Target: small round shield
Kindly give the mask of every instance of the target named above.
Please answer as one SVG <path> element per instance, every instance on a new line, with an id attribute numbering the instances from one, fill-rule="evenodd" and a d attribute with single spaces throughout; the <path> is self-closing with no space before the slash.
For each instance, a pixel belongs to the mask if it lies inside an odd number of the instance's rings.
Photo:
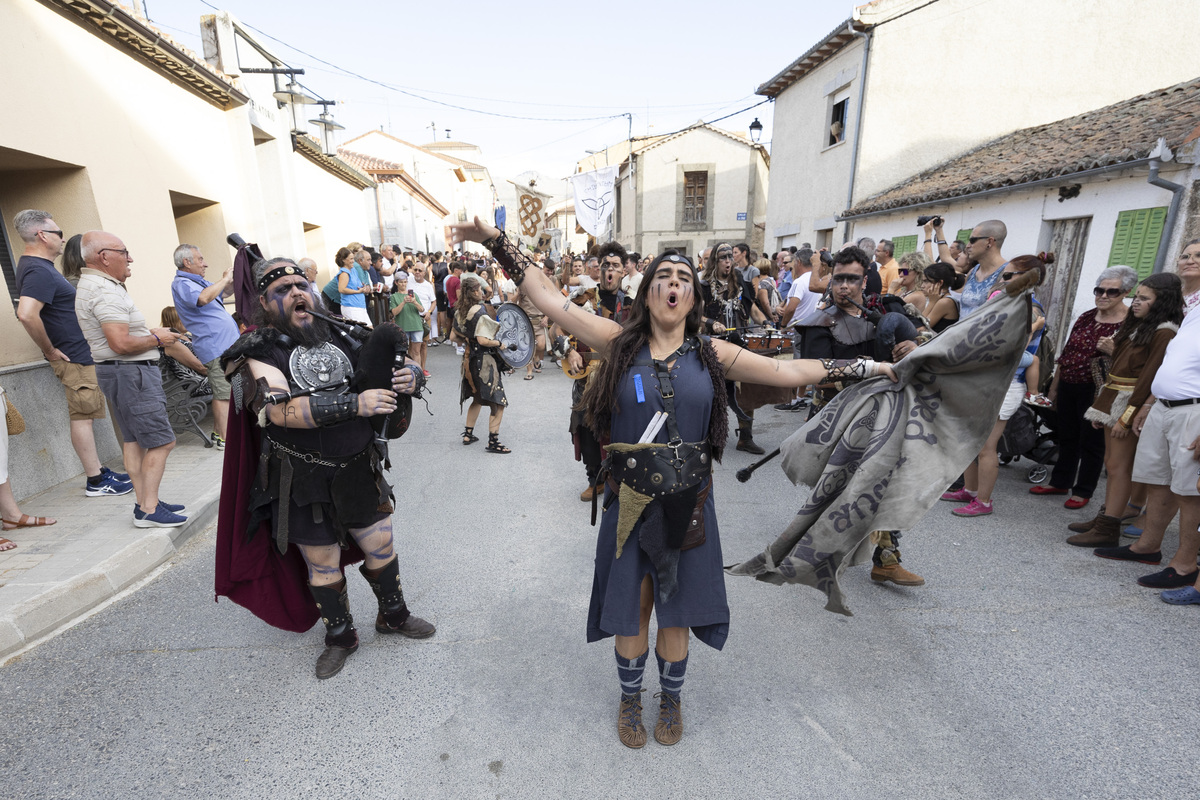
<path id="1" fill-rule="evenodd" d="M 514 303 L 504 303 L 496 307 L 496 319 L 499 325 L 499 332 L 496 337 L 501 343 L 500 355 L 509 367 L 517 369 L 525 366 L 533 359 L 536 339 L 532 324 L 526 312 Z"/>

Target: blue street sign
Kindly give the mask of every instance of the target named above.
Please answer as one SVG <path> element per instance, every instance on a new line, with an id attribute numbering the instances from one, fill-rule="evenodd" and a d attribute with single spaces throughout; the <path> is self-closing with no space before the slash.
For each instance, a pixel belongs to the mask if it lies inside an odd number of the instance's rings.
<path id="1" fill-rule="evenodd" d="M 747 221 L 747 212 L 738 212 L 737 215 L 737 221 Z"/>

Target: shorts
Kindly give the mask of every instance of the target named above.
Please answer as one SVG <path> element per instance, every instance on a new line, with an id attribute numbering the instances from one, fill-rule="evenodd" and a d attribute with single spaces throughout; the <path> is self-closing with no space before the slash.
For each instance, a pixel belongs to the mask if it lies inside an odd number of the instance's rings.
<path id="1" fill-rule="evenodd" d="M 96 365 L 83 365 L 71 362 L 57 360 L 50 362 L 52 369 L 64 387 L 66 396 L 70 421 L 82 420 L 103 419 L 106 415 L 104 396 L 101 392 L 97 377 Z"/>
<path id="2" fill-rule="evenodd" d="M 449 312 L 450 309 L 447 296 L 443 294 L 438 294 L 436 297 L 436 307 L 438 312 Z"/>
<path id="3" fill-rule="evenodd" d="M 1019 381 L 1013 381 L 1006 392 L 1003 402 L 998 415 L 999 420 L 1006 421 L 1010 419 L 1020 407 L 1023 401 L 1026 390 L 1026 383 Z"/>
<path id="4" fill-rule="evenodd" d="M 143 448 L 150 449 L 173 443 L 176 439 L 168 418 L 165 395 L 162 385 L 161 374 L 157 366 L 135 362 L 117 365 L 98 365 L 96 369 L 101 388 L 113 407 L 115 418 L 125 443 L 135 442 Z"/>
<path id="5" fill-rule="evenodd" d="M 220 363 L 220 355 L 205 364 L 210 386 L 212 390 L 214 400 L 229 401 L 231 394 L 231 386 L 225 375 L 224 370 Z"/>
<path id="6" fill-rule="evenodd" d="M 413 331 L 405 331 L 405 332 L 409 339 L 410 343 L 422 343 L 424 340 L 424 329 Z"/>
<path id="7" fill-rule="evenodd" d="M 1200 496 L 1197 486 L 1200 464 L 1194 458 L 1196 452 L 1188 449 L 1200 434 L 1200 404 L 1169 408 L 1156 401 L 1147 418 L 1138 441 L 1132 474 L 1132 481 L 1153 485 L 1166 485 L 1178 496 Z"/>

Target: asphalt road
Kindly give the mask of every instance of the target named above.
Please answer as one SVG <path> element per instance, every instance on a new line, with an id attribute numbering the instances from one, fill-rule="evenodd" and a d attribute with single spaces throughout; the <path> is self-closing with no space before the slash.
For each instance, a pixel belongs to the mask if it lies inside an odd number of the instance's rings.
<path id="1" fill-rule="evenodd" d="M 845 583 L 854 618 L 828 613 L 815 589 L 727 578 L 732 617 L 730 640 L 722 653 L 694 642 L 684 693 L 685 738 L 674 748 L 624 749 L 615 736 L 617 685 L 611 644 L 583 640 L 595 540 L 586 505 L 576 499 L 585 482 L 565 434 L 569 381 L 550 366 L 535 381 L 508 380 L 510 407 L 501 433 L 514 454 L 500 457 L 458 443 L 457 365 L 451 348 L 431 350 L 433 417 L 422 410 L 393 454 L 401 573 L 411 607 L 440 628 L 428 642 L 382 640 L 372 631 L 373 597 L 359 575 L 348 579 L 363 643 L 340 676 L 320 683 L 312 675 L 322 629 L 299 635 L 273 630 L 230 601 L 212 602 L 212 531 L 193 539 L 161 577 L 0 670 L 0 796 L 13 798 L 214 797 L 424 798 L 657 796 L 666 797 L 1174 798 L 1200 787 L 1194 732 L 1200 728 L 1200 685 L 1195 644 L 1200 607 L 1169 607 L 1133 580 L 1153 568 L 1102 561 L 1063 543 L 1066 523 L 1079 517 L 1054 500 L 1028 496 L 1024 461 L 1003 469 L 993 517 L 961 521 L 941 502 L 903 542 L 905 564 L 928 580 L 920 589 L 873 585 L 866 567 L 852 568 Z M 803 499 L 774 463 L 740 485 L 733 474 L 752 459 L 731 450 L 717 470 L 716 499 L 727 564 L 755 554 L 784 527 Z M 772 448 L 800 423 L 800 416 L 767 410 L 757 424 L 759 443 Z M 645 687 L 658 691 L 652 666 Z"/>

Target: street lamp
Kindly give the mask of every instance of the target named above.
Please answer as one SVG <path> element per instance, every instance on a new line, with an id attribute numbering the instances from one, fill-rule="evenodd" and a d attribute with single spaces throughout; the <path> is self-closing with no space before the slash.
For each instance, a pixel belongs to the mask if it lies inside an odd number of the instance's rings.
<path id="1" fill-rule="evenodd" d="M 280 103 L 290 106 L 293 123 L 292 133 L 297 134 L 303 134 L 303 130 L 299 126 L 295 106 L 300 105 L 316 104 L 320 101 L 305 93 L 300 85 L 291 79 L 284 89 L 273 93 L 273 97 Z"/>
<path id="2" fill-rule="evenodd" d="M 761 137 L 763 126 L 757 116 L 749 126 L 750 136 L 753 143 L 758 143 Z"/>
<path id="3" fill-rule="evenodd" d="M 322 113 L 316 118 L 308 121 L 321 129 L 321 138 L 324 151 L 326 155 L 332 156 L 336 155 L 336 149 L 333 145 L 332 132 L 338 130 L 344 130 L 344 126 L 334 121 L 332 114 L 328 110 L 328 106 L 335 102 L 322 100 L 317 102 L 323 107 Z"/>

